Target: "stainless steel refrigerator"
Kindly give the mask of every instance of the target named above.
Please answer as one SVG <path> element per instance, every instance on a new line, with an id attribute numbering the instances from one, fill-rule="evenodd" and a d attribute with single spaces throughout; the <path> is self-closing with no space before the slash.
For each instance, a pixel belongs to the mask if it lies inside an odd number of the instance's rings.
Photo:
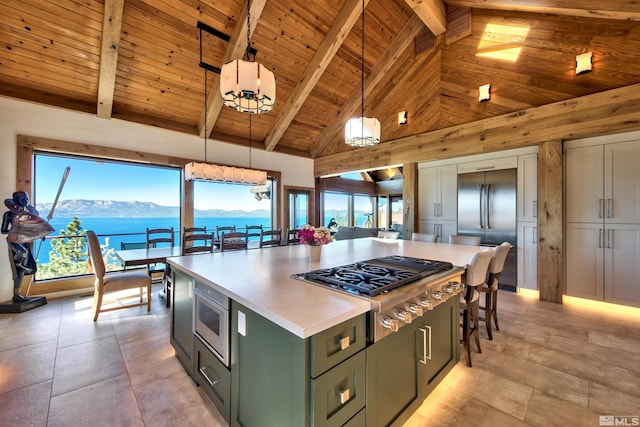
<path id="1" fill-rule="evenodd" d="M 517 239 L 516 206 L 517 170 L 513 169 L 495 170 L 482 172 L 464 173 L 458 175 L 458 235 L 481 236 L 481 245 L 494 246 L 506 242 L 511 243 L 513 247 L 509 253 L 503 272 L 500 278 L 500 284 L 506 287 L 515 289 L 517 282 L 517 266 L 516 247 Z"/>

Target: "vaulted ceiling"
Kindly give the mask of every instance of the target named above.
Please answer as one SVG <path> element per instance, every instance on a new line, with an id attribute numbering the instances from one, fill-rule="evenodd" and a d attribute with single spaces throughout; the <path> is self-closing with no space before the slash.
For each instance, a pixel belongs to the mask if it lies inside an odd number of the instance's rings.
<path id="1" fill-rule="evenodd" d="M 640 6 L 636 1 L 596 2 L 589 0 L 449 0 L 365 0 L 365 114 L 381 120 L 382 144 L 397 139 L 603 91 L 640 82 Z M 228 36 L 228 40 L 208 35 L 202 39 L 204 62 L 220 67 L 229 60 L 242 57 L 246 47 L 247 5 L 244 0 L 0 0 L 0 95 L 17 98 L 98 115 L 104 119 L 115 118 L 203 136 L 205 116 L 210 137 L 240 145 L 249 144 L 249 116 L 222 106 L 218 93 L 219 75 L 208 71 L 206 105 L 204 93 L 204 70 L 200 66 L 200 33 L 197 27 L 199 21 Z M 252 0 L 250 10 L 251 46 L 258 51 L 255 59 L 274 72 L 277 86 L 276 106 L 270 113 L 251 116 L 252 147 L 314 158 L 347 151 L 342 130 L 347 119 L 360 115 L 361 0 L 321 0 L 303 3 L 297 0 Z M 593 51 L 594 71 L 583 75 L 575 75 L 575 55 Z M 489 83 L 493 89 L 490 102 L 479 103 L 477 98 L 478 86 Z M 409 123 L 399 126 L 396 114 L 407 110 Z"/>

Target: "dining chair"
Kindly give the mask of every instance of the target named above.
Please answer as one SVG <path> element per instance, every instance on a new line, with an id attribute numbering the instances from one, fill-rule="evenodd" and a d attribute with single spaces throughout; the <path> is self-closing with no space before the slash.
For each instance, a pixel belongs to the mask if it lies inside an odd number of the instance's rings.
<path id="1" fill-rule="evenodd" d="M 245 229 L 247 233 L 247 238 L 256 237 L 260 238 L 259 237 L 261 232 L 263 228 L 262 225 L 247 225 Z"/>
<path id="2" fill-rule="evenodd" d="M 220 246 L 221 234 L 227 232 L 236 232 L 236 228 L 234 224 L 233 226 L 216 226 L 215 239 L 214 244 Z"/>
<path id="3" fill-rule="evenodd" d="M 259 244 L 259 248 L 274 246 L 281 246 L 281 228 L 277 229 L 269 230 L 261 230 Z"/>
<path id="4" fill-rule="evenodd" d="M 512 246 L 509 242 L 504 242 L 494 248 L 494 254 L 488 267 L 488 274 L 486 282 L 480 287 L 479 292 L 485 294 L 484 306 L 480 304 L 479 309 L 483 311 L 485 316 L 479 320 L 484 320 L 489 340 L 493 340 L 492 331 L 492 318 L 495 325 L 496 330 L 499 330 L 497 315 L 498 284 L 500 275 L 503 270 L 508 253 Z"/>
<path id="5" fill-rule="evenodd" d="M 417 241 L 431 242 L 435 243 L 437 240 L 437 235 L 435 234 L 419 233 L 414 232 L 413 234 L 412 232 L 412 240 Z"/>
<path id="6" fill-rule="evenodd" d="M 94 295 L 92 307 L 94 314 L 94 321 L 97 321 L 99 314 L 105 312 L 121 309 L 147 305 L 147 312 L 150 312 L 151 284 L 151 278 L 145 271 L 139 270 L 132 270 L 116 272 L 111 272 L 107 274 L 101 249 L 97 236 L 92 230 L 87 230 L 86 235 L 88 244 L 89 260 L 91 268 L 95 277 L 94 288 Z M 102 308 L 105 293 L 129 289 L 133 289 L 139 287 L 140 294 L 138 303 L 120 305 L 120 301 L 116 300 L 118 307 Z M 144 291 L 146 287 L 146 302 L 143 301 Z"/>
<path id="7" fill-rule="evenodd" d="M 461 340 L 463 344 L 466 361 L 468 366 L 472 367 L 470 345 L 471 335 L 474 337 L 478 353 L 481 353 L 478 324 L 479 322 L 479 295 L 478 288 L 485 284 L 489 264 L 493 256 L 494 251 L 491 247 L 485 250 L 477 252 L 471 257 L 465 272 L 462 277 L 461 281 L 466 287 L 466 292 L 460 294 L 460 303 L 462 327 L 462 333 Z"/>
<path id="8" fill-rule="evenodd" d="M 300 229 L 287 229 L 286 234 L 286 245 L 291 245 L 300 244 L 300 240 L 296 235 L 299 230 Z"/>
<path id="9" fill-rule="evenodd" d="M 183 235 L 187 234 L 202 233 L 207 233 L 206 226 L 202 227 L 183 227 Z"/>
<path id="10" fill-rule="evenodd" d="M 235 250 L 247 250 L 247 232 L 221 232 L 220 247 L 220 252 Z"/>
<path id="11" fill-rule="evenodd" d="M 160 247 L 174 247 L 174 227 L 168 228 L 156 228 L 154 229 L 146 228 L 146 248 L 148 249 Z M 147 267 L 148 274 L 154 281 L 153 276 L 159 273 L 161 274 L 159 281 L 163 283 L 164 289 L 160 295 L 165 297 L 166 303 L 166 307 L 170 307 L 171 277 L 170 265 L 163 263 L 157 263 L 155 264 L 149 264 Z"/>
<path id="12" fill-rule="evenodd" d="M 183 234 L 181 249 L 182 256 L 186 255 L 200 253 L 209 253 L 213 252 L 214 247 L 213 240 L 213 233 L 198 233 L 194 234 Z"/>
<path id="13" fill-rule="evenodd" d="M 378 238 L 391 239 L 398 239 L 400 233 L 398 231 L 394 231 L 380 230 L 377 235 Z"/>
<path id="14" fill-rule="evenodd" d="M 449 244 L 456 244 L 472 246 L 479 246 L 481 242 L 481 236 L 451 235 L 449 237 Z"/>
<path id="15" fill-rule="evenodd" d="M 120 245 L 120 250 L 129 250 L 142 249 L 146 249 L 146 242 L 121 242 Z M 134 268 L 138 268 L 138 266 L 134 266 Z M 127 267 L 122 268 L 127 270 Z"/>

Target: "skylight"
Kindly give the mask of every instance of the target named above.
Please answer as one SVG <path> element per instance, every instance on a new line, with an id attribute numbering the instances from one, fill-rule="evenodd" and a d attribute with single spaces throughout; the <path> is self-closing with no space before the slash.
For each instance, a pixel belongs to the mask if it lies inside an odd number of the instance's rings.
<path id="1" fill-rule="evenodd" d="M 478 51 L 477 56 L 513 62 L 517 61 L 524 42 L 530 29 L 530 26 L 523 26 L 496 24 L 489 24 L 486 26 L 481 40 L 478 46 Z"/>

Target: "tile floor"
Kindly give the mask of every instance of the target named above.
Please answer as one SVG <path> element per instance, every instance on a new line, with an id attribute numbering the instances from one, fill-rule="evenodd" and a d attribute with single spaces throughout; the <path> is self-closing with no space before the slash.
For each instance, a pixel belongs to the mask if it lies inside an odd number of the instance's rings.
<path id="1" fill-rule="evenodd" d="M 94 324 L 90 311 L 91 298 L 73 297 L 51 301 L 45 306 L 21 314 L 0 314 L 0 426 L 222 426 L 227 425 L 199 387 L 193 384 L 174 357 L 169 341 L 169 312 L 155 290 L 150 315 L 142 307 L 103 314 Z M 501 292 L 499 298 L 501 332 L 494 332 L 494 341 L 489 341 L 482 335 L 482 354 L 472 353 L 473 368 L 467 368 L 463 359 L 407 422 L 404 427 L 431 426 L 600 426 L 599 415 L 640 416 L 640 310 L 627 314 L 618 311 L 546 303 L 517 294 Z"/>

